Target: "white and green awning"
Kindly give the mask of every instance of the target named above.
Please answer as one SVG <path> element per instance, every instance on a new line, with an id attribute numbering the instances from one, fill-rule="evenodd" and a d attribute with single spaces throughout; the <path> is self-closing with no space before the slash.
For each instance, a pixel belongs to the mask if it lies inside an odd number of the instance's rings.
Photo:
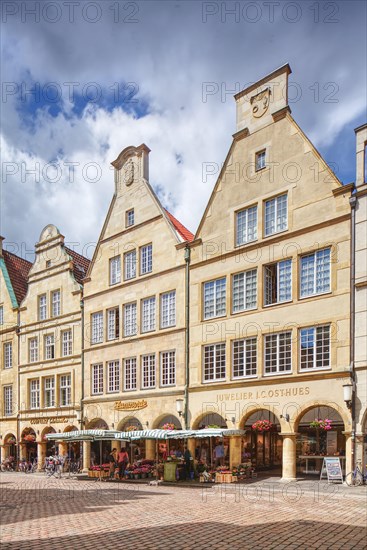
<path id="1" fill-rule="evenodd" d="M 45 435 L 48 440 L 67 441 L 85 441 L 108 440 L 115 440 L 115 435 L 121 433 L 114 430 L 92 429 L 87 430 L 78 430 L 61 433 L 51 433 Z"/>

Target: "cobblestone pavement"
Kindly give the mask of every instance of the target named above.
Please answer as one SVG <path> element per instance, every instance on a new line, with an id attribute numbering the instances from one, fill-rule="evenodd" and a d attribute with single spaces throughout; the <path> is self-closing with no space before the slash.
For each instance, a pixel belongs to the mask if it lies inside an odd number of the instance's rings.
<path id="1" fill-rule="evenodd" d="M 22 550 L 115 549 L 119 547 L 125 550 L 160 549 L 164 550 L 245 549 L 366 549 L 366 488 L 349 488 L 338 485 L 329 486 L 312 481 L 288 484 L 266 479 L 250 485 L 234 485 L 194 488 L 121 484 L 106 482 L 46 478 L 40 475 L 5 473 L 0 475 L 1 500 L 1 550 Z"/>

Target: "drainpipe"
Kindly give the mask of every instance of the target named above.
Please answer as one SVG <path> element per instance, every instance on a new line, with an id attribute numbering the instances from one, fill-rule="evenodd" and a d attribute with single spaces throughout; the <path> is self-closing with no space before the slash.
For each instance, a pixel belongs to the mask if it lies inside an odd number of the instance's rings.
<path id="1" fill-rule="evenodd" d="M 84 331 L 85 327 L 84 326 L 84 302 L 83 297 L 80 302 L 81 314 L 81 389 L 80 412 L 80 429 L 83 429 L 83 422 L 84 416 L 83 411 L 84 389 Z"/>
<path id="2" fill-rule="evenodd" d="M 190 274 L 189 270 L 190 262 L 190 249 L 188 245 L 186 245 L 184 258 L 186 263 L 185 268 L 185 392 L 184 390 L 185 406 L 184 410 L 185 428 L 188 429 L 189 427 L 189 375 L 190 356 L 189 354 L 190 348 L 190 334 L 189 330 L 190 318 L 190 310 L 189 306 L 190 302 Z"/>
<path id="3" fill-rule="evenodd" d="M 20 405 L 21 407 L 20 400 L 20 367 L 19 369 L 20 361 L 20 344 L 21 340 L 20 335 L 20 312 L 18 307 L 17 316 L 17 323 L 16 332 L 18 340 L 17 353 L 17 399 L 18 403 L 17 410 L 17 431 L 16 436 L 17 440 L 16 451 L 16 468 L 17 470 L 20 458 Z"/>
<path id="4" fill-rule="evenodd" d="M 352 436 L 351 460 L 352 470 L 354 470 L 356 461 L 356 406 L 357 388 L 355 370 L 355 249 L 356 233 L 355 211 L 357 203 L 357 197 L 353 194 L 349 200 L 351 208 L 351 256 L 350 279 L 350 373 L 353 389 L 351 409 L 352 423 Z M 354 192 L 355 188 L 351 191 Z"/>

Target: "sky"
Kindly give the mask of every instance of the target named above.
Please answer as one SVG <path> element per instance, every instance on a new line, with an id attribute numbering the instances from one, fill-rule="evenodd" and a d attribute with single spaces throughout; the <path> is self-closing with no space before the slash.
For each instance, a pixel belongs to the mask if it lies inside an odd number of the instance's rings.
<path id="1" fill-rule="evenodd" d="M 2 1 L 1 32 L 2 91 L 1 116 L 1 209 L 0 232 L 6 239 L 5 247 L 30 260 L 43 226 L 54 223 L 75 250 L 90 257 L 102 227 L 114 190 L 112 162 L 125 147 L 145 143 L 150 149 L 150 182 L 164 205 L 192 231 L 196 230 L 235 132 L 235 93 L 287 62 L 291 67 L 289 103 L 294 117 L 344 184 L 355 180 L 355 128 L 366 122 L 366 53 L 367 3 L 363 1 L 207 1 L 55 1 Z M 209 178 L 204 175 L 206 163 L 219 167 Z"/>

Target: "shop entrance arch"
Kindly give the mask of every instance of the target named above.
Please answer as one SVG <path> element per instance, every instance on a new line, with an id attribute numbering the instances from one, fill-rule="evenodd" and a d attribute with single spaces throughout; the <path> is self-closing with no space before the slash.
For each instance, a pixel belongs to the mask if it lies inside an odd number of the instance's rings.
<path id="1" fill-rule="evenodd" d="M 241 422 L 241 427 L 246 431 L 246 435 L 242 439 L 242 463 L 251 462 L 256 471 L 272 471 L 273 474 L 281 474 L 282 461 L 283 439 L 280 433 L 281 429 L 280 422 L 274 413 L 269 410 L 264 409 L 260 409 L 251 414 Z"/>
<path id="2" fill-rule="evenodd" d="M 47 434 L 51 434 L 56 433 L 56 430 L 52 427 L 46 427 L 42 432 L 41 436 L 42 442 L 45 446 L 45 450 L 46 454 L 47 457 L 56 454 L 58 454 L 58 447 L 57 443 L 53 440 L 48 440 L 46 436 Z"/>
<path id="3" fill-rule="evenodd" d="M 36 434 L 33 429 L 29 427 L 24 429 L 21 436 L 21 442 L 24 447 L 23 457 L 28 461 L 33 461 L 37 459 L 37 451 Z"/>
<path id="4" fill-rule="evenodd" d="M 68 442 L 67 445 L 68 446 L 67 453 L 69 459 L 72 460 L 78 460 L 81 458 L 82 452 L 82 442 L 78 441 L 74 441 L 76 442 Z M 68 426 L 64 429 L 64 433 L 70 432 L 72 431 L 76 431 L 79 429 L 75 426 Z"/>
<path id="5" fill-rule="evenodd" d="M 346 441 L 344 433 L 345 429 L 345 425 L 341 414 L 333 407 L 322 405 L 311 407 L 300 413 L 295 424 L 295 429 L 297 433 L 296 448 L 297 473 L 301 475 L 320 475 L 324 456 L 339 456 L 343 471 L 345 467 Z"/>
<path id="6" fill-rule="evenodd" d="M 201 463 L 211 467 L 216 466 L 222 466 L 229 465 L 229 437 L 216 438 L 208 437 L 195 439 L 195 457 Z M 193 422 L 193 429 L 216 428 L 228 428 L 226 419 L 217 413 L 207 413 L 200 416 Z"/>
<path id="7" fill-rule="evenodd" d="M 135 461 L 146 457 L 146 445 L 145 440 L 136 440 L 122 443 L 122 448 L 125 448 L 130 458 L 130 463 Z M 139 419 L 135 417 L 129 416 L 122 419 L 118 425 L 117 429 L 120 431 L 132 432 L 136 431 L 143 430 L 143 426 Z"/>
<path id="8" fill-rule="evenodd" d="M 5 436 L 4 441 L 5 454 L 5 458 L 11 457 L 15 460 L 17 455 L 16 454 L 16 437 L 14 434 L 10 433 Z"/>
<path id="9" fill-rule="evenodd" d="M 108 457 L 110 453 L 111 449 L 111 441 L 95 441 L 91 443 L 90 457 L 91 465 L 95 466 L 103 464 L 108 463 Z M 99 418 L 94 418 L 86 427 L 86 429 L 90 429 L 99 430 L 97 429 L 105 430 L 109 430 L 107 423 L 103 419 Z"/>

